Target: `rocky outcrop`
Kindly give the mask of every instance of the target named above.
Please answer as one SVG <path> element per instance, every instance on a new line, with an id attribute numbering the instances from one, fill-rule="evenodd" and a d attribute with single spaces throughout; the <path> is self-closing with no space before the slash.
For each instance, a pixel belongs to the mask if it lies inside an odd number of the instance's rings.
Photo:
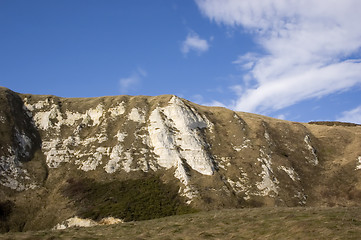
<path id="1" fill-rule="evenodd" d="M 33 120 L 26 112 L 22 99 L 15 93 L 7 89 L 0 88 L 0 127 L 1 131 L 0 146 L 0 185 L 7 187 L 14 190 L 21 191 L 28 189 L 36 188 L 36 177 L 27 169 L 23 168 L 23 163 L 32 160 L 36 151 L 40 148 L 41 139 Z"/>
<path id="2" fill-rule="evenodd" d="M 68 219 L 63 222 L 56 225 L 53 229 L 56 230 L 60 230 L 72 227 L 91 227 L 99 225 L 109 225 L 118 224 L 124 222 L 120 219 L 115 218 L 111 217 L 108 217 L 103 219 L 98 222 L 95 221 L 91 219 L 83 219 L 76 216 L 73 217 Z"/>
<path id="3" fill-rule="evenodd" d="M 232 111 L 224 108 L 200 106 L 172 95 L 154 97 L 136 96 L 122 96 L 75 99 L 15 93 L 1 87 L 0 124 L 1 135 L 0 164 L 0 187 L 2 200 L 17 201 L 18 208 L 26 206 L 25 198 L 46 200 L 29 215 L 40 228 L 51 227 L 77 214 L 77 207 L 60 191 L 70 178 L 91 178 L 101 182 L 119 181 L 143 177 L 147 175 L 157 175 L 165 182 L 178 187 L 180 196 L 191 206 L 198 209 L 207 209 L 227 207 L 264 206 L 293 206 L 358 205 L 361 199 L 360 165 L 361 151 L 361 126 L 306 124 L 279 120 L 253 114 Z M 45 216 L 52 219 L 48 225 L 39 220 Z M 24 229 L 35 229 L 32 224 L 25 225 Z M 55 215 L 61 209 L 68 209 L 63 214 Z"/>

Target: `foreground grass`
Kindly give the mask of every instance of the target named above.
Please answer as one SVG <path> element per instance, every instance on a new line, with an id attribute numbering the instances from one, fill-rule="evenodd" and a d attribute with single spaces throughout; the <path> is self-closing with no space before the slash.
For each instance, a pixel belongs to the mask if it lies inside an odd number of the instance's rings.
<path id="1" fill-rule="evenodd" d="M 361 208 L 254 208 L 252 209 L 231 209 L 196 213 L 136 222 L 129 222 L 116 225 L 100 226 L 89 228 L 72 228 L 64 230 L 15 233 L 8 233 L 0 235 L 0 239 L 112 239 L 222 239 L 360 239 L 361 235 Z"/>

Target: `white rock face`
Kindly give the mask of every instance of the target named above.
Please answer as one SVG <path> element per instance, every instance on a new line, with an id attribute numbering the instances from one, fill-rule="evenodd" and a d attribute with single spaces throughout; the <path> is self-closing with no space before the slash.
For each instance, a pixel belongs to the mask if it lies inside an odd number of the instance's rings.
<path id="1" fill-rule="evenodd" d="M 360 155 L 357 159 L 357 163 L 356 170 L 361 170 L 361 157 Z"/>
<path id="2" fill-rule="evenodd" d="M 51 120 L 57 119 L 56 127 L 59 128 L 63 125 L 69 126 L 73 126 L 77 121 L 81 120 L 81 123 L 88 124 L 92 121 L 92 126 L 100 125 L 100 120 L 104 113 L 103 109 L 103 105 L 99 104 L 94 110 L 93 108 L 89 109 L 84 113 L 75 112 L 67 111 L 65 113 L 65 118 L 63 118 L 58 106 L 54 104 L 50 104 L 52 110 L 43 112 L 37 112 L 35 115 L 35 121 L 41 129 L 45 130 L 49 128 L 49 127 L 53 127 Z"/>
<path id="3" fill-rule="evenodd" d="M 32 145 L 31 139 L 22 132 L 21 134 L 17 128 L 15 128 L 15 138 L 18 148 L 19 153 L 17 154 L 22 155 L 28 157 L 30 153 L 29 154 L 28 149 L 30 149 Z"/>
<path id="4" fill-rule="evenodd" d="M 10 188 L 17 191 L 21 191 L 29 189 L 33 189 L 37 187 L 35 182 L 32 180 L 30 175 L 26 169 L 24 169 L 21 160 L 30 156 L 30 151 L 34 144 L 30 138 L 22 130 L 21 132 L 16 126 L 13 130 L 13 142 L 10 142 L 9 145 L 0 146 L 3 154 L 0 158 L 0 185 Z"/>
<path id="5" fill-rule="evenodd" d="M 136 122 L 144 123 L 145 122 L 145 118 L 144 113 L 140 110 L 136 108 L 133 108 L 129 114 L 128 118 L 133 121 Z"/>
<path id="6" fill-rule="evenodd" d="M 166 168 L 177 167 L 182 164 L 182 159 L 184 159 L 191 168 L 205 175 L 212 175 L 214 170 L 211 158 L 210 157 L 206 150 L 207 145 L 203 138 L 202 138 L 199 130 L 207 127 L 207 123 L 199 114 L 188 107 L 178 98 L 174 96 L 170 101 L 168 106 L 161 108 L 156 108 L 151 114 L 149 118 L 150 123 L 148 129 L 152 147 L 154 147 L 154 152 L 159 156 L 157 159 L 159 165 Z"/>
<path id="7" fill-rule="evenodd" d="M 95 221 L 90 219 L 83 219 L 76 216 L 71 218 L 70 218 L 61 223 L 57 224 L 53 229 L 54 230 L 60 230 L 72 227 L 91 227 L 99 225 L 110 225 L 117 224 L 125 222 L 124 221 L 120 219 L 112 217 L 107 217 L 102 219 L 98 222 Z"/>
<path id="8" fill-rule="evenodd" d="M 87 160 L 83 161 L 77 160 L 76 159 L 75 164 L 79 165 L 79 169 L 80 169 L 84 171 L 88 171 L 95 170 L 97 166 L 101 164 L 102 163 L 101 161 L 104 155 L 106 154 L 106 149 L 105 152 L 103 147 L 98 147 L 92 155 L 87 157 Z"/>
<path id="9" fill-rule="evenodd" d="M 119 142 L 123 142 L 125 138 L 128 134 L 123 132 L 118 131 L 116 135 L 115 136 Z"/>
<path id="10" fill-rule="evenodd" d="M 130 152 L 126 152 L 124 153 L 125 157 L 125 158 L 122 163 L 123 167 L 123 170 L 127 172 L 133 171 L 132 170 L 131 166 L 133 162 L 133 157 Z"/>
<path id="11" fill-rule="evenodd" d="M 0 156 L 0 166 L 1 172 L 0 179 L 0 185 L 10 188 L 17 191 L 21 191 L 29 189 L 33 189 L 38 186 L 34 183 L 32 181 L 29 174 L 25 168 L 24 170 L 22 163 L 18 159 L 19 155 L 19 151 L 15 150 L 11 147 L 8 148 L 9 156 Z"/>
<path id="12" fill-rule="evenodd" d="M 68 163 L 73 162 L 77 165 L 79 165 L 79 169 L 86 171 L 95 170 L 97 166 L 101 164 L 102 156 L 108 156 L 110 152 L 109 148 L 100 147 L 96 148 L 88 149 L 83 149 L 75 151 L 73 148 L 79 146 L 86 146 L 92 142 L 101 143 L 103 138 L 90 138 L 82 140 L 77 136 L 71 136 L 66 139 L 62 140 L 58 137 L 52 140 L 48 141 L 43 141 L 42 146 L 43 152 L 46 157 L 46 161 L 49 168 L 55 168 L 59 167 L 61 163 Z"/>
<path id="13" fill-rule="evenodd" d="M 261 162 L 262 171 L 260 174 L 261 178 L 262 176 L 262 181 L 256 183 L 257 188 L 260 190 L 256 195 L 265 196 L 270 195 L 268 196 L 273 196 L 278 194 L 277 186 L 278 182 L 277 178 L 274 177 L 274 174 L 272 168 L 272 163 L 270 155 L 264 153 L 264 152 L 261 148 L 260 150 L 261 154 L 260 158 L 257 158 L 258 161 Z"/>
<path id="14" fill-rule="evenodd" d="M 122 102 L 120 103 L 116 106 L 108 109 L 108 112 L 110 112 L 112 118 L 115 118 L 121 116 L 123 113 L 124 115 L 125 109 L 124 102 Z"/>
<path id="15" fill-rule="evenodd" d="M 42 148 L 46 157 L 46 161 L 49 168 L 57 168 L 63 162 L 70 162 L 72 155 L 73 153 L 74 155 L 74 150 L 70 150 L 67 146 L 67 141 L 64 141 L 62 144 L 59 138 L 58 138 L 48 141 L 43 141 L 42 146 Z M 76 142 L 73 144 L 75 145 L 78 143 Z"/>
<path id="16" fill-rule="evenodd" d="M 162 167 L 168 169 L 174 167 L 175 169 L 175 177 L 179 179 L 184 185 L 188 185 L 189 179 L 184 164 L 188 164 L 193 170 L 205 175 L 212 175 L 214 170 L 212 160 L 206 150 L 207 145 L 199 130 L 207 127 L 207 121 L 196 112 L 187 106 L 178 98 L 173 96 L 169 103 L 169 105 L 163 108 L 158 107 L 150 114 L 148 130 L 150 139 L 151 146 L 154 148 L 154 152 L 157 156 L 157 163 Z"/>
<path id="17" fill-rule="evenodd" d="M 90 108 L 84 113 L 66 111 L 64 115 L 60 112 L 59 106 L 52 101 L 47 100 L 45 101 L 40 101 L 33 104 L 30 104 L 27 99 L 24 99 L 24 106 L 30 111 L 36 110 L 34 116 L 34 120 L 38 128 L 43 130 L 47 130 L 50 128 L 54 128 L 58 131 L 62 125 L 73 126 L 76 122 L 80 120 L 83 124 L 87 124 L 91 121 L 93 126 L 100 125 L 101 119 L 105 114 L 104 107 L 101 103 L 94 108 Z M 110 112 L 111 116 L 118 116 L 124 112 L 123 105 L 121 104 L 113 108 L 108 109 L 108 112 Z M 43 108 L 50 108 L 50 110 L 46 110 Z"/>
<path id="18" fill-rule="evenodd" d="M 60 126 L 59 122 L 60 122 L 63 120 L 61 114 L 57 105 L 53 105 L 51 109 L 47 111 L 45 111 L 37 112 L 34 117 L 35 122 L 36 122 L 38 127 L 43 130 L 47 130 L 52 127 L 57 127 L 58 130 Z M 58 122 L 59 123 L 55 124 L 52 122 L 54 121 L 57 120 Z M 30 106 L 28 105 L 27 107 L 29 108 Z"/>
<path id="19" fill-rule="evenodd" d="M 106 164 L 104 168 L 107 173 L 113 173 L 118 170 L 120 166 L 119 162 L 121 161 L 121 155 L 123 151 L 123 149 L 121 145 L 117 145 L 113 147 L 111 152 L 110 155 L 110 159 L 107 164 Z"/>
<path id="20" fill-rule="evenodd" d="M 100 128 L 100 133 L 98 133 L 93 136 L 83 139 L 80 138 L 79 133 L 82 124 L 86 126 L 97 126 L 101 125 L 104 116 L 106 112 L 102 104 L 98 104 L 95 108 L 91 108 L 85 111 L 85 113 L 74 112 L 67 110 L 63 114 L 61 113 L 58 105 L 52 100 L 39 101 L 33 104 L 29 104 L 27 99 L 24 99 L 24 105 L 31 111 L 36 111 L 30 114 L 34 116 L 35 125 L 40 129 L 46 131 L 42 144 L 42 149 L 44 153 L 48 167 L 53 168 L 59 167 L 61 163 L 65 163 L 74 162 L 81 170 L 86 171 L 95 170 L 97 166 L 101 164 L 103 156 L 111 154 L 102 148 L 90 149 L 84 149 L 75 151 L 73 147 L 84 146 L 94 143 L 101 143 L 108 140 L 104 128 Z M 60 131 L 63 126 L 74 128 L 73 134 L 64 139 L 64 136 L 60 136 Z M 113 109 L 109 109 L 110 114 L 114 116 L 121 113 L 123 105 L 119 105 Z"/>
<path id="21" fill-rule="evenodd" d="M 93 122 L 92 126 L 98 125 L 100 124 L 100 120 L 104 113 L 103 109 L 103 105 L 101 104 L 99 104 L 95 109 L 91 109 L 87 110 L 86 115 L 87 117 L 88 115 Z"/>
<path id="22" fill-rule="evenodd" d="M 111 217 L 107 217 L 102 219 L 98 222 L 98 224 L 103 225 L 110 225 L 117 224 L 125 222 L 124 221 L 118 218 Z"/>
<path id="23" fill-rule="evenodd" d="M 180 180 L 185 186 L 182 190 L 182 195 L 186 196 L 188 199 L 192 199 L 196 194 L 193 189 L 188 186 L 189 182 L 189 177 L 184 164 L 188 165 L 194 170 L 205 175 L 212 175 L 214 171 L 212 160 L 206 149 L 207 145 L 201 134 L 200 130 L 207 127 L 207 121 L 195 111 L 187 106 L 178 97 L 173 96 L 168 106 L 162 108 L 158 107 L 152 111 L 149 118 L 148 133 L 149 131 L 150 144 L 157 156 L 157 164 L 167 169 L 175 168 L 174 176 Z"/>
<path id="24" fill-rule="evenodd" d="M 46 157 L 47 165 L 51 168 L 57 168 L 62 163 L 73 163 L 79 166 L 79 170 L 90 171 L 94 170 L 105 161 L 104 170 L 108 173 L 114 173 L 120 168 L 127 172 L 138 170 L 146 171 L 150 169 L 156 170 L 156 165 L 167 169 L 175 168 L 175 176 L 187 186 L 189 180 L 184 164 L 188 165 L 197 172 L 206 175 L 212 175 L 214 170 L 211 158 L 207 151 L 207 145 L 201 134 L 201 130 L 211 125 L 210 121 L 185 104 L 182 100 L 174 96 L 169 102 L 168 106 L 162 108 L 158 107 L 151 112 L 146 130 L 147 134 L 136 132 L 134 137 L 146 146 L 153 147 L 156 159 L 147 159 L 143 157 L 137 157 L 137 168 L 133 168 L 134 156 L 128 151 L 131 149 L 124 149 L 123 142 L 128 134 L 120 131 L 114 136 L 118 142 L 115 146 L 83 148 L 82 146 L 91 146 L 95 144 L 105 143 L 110 139 L 105 132 L 107 121 L 106 112 L 111 119 L 115 119 L 125 113 L 126 109 L 123 101 L 105 111 L 103 104 L 98 104 L 95 108 L 91 108 L 82 113 L 67 110 L 62 114 L 58 105 L 51 100 L 40 101 L 30 105 L 25 98 L 25 104 L 28 110 L 33 111 L 34 120 L 38 128 L 45 131 L 49 137 L 43 138 L 42 148 Z M 137 108 L 132 108 L 127 116 L 129 120 L 141 123 L 146 123 L 146 115 L 143 109 Z M 82 139 L 79 134 L 83 126 L 100 127 L 96 134 Z M 64 125 L 73 129 L 78 124 L 80 125 L 65 139 L 60 134 Z M 145 154 L 149 151 L 140 150 Z M 27 141 L 22 137 L 21 141 Z"/>
<path id="25" fill-rule="evenodd" d="M 297 192 L 293 197 L 299 200 L 299 205 L 303 206 L 306 205 L 307 201 L 307 195 L 304 194 L 304 189 L 302 189 L 302 191 Z"/>
<path id="26" fill-rule="evenodd" d="M 81 113 L 68 110 L 61 114 L 59 107 L 52 100 L 48 100 L 26 105 L 28 109 L 33 111 L 35 123 L 41 129 L 46 131 L 55 130 L 55 138 L 53 133 L 48 139 L 44 138 L 42 148 L 47 159 L 48 167 L 57 168 L 63 163 L 74 163 L 81 171 L 92 171 L 101 165 L 105 172 L 112 174 L 120 170 L 127 172 L 140 170 L 146 172 L 150 170 L 156 171 L 159 167 L 167 169 L 174 169 L 174 176 L 180 180 L 184 185 L 180 190 L 181 194 L 190 200 L 197 195 L 197 191 L 190 186 L 190 178 L 187 168 L 191 168 L 201 174 L 211 176 L 214 172 L 213 159 L 207 150 L 208 146 L 202 131 L 207 127 L 210 133 L 214 127 L 213 123 L 183 102 L 180 98 L 173 96 L 166 107 L 157 107 L 149 113 L 139 107 L 135 107 L 127 111 L 125 103 L 121 102 L 105 110 L 102 103 Z M 253 190 L 246 173 L 242 171 L 240 176 L 225 179 L 236 193 L 243 192 L 248 199 L 251 195 L 266 196 L 273 196 L 277 193 L 278 181 L 273 172 L 271 157 L 260 148 L 261 154 L 257 160 L 261 163 L 261 173 L 262 181 L 255 183 L 258 190 Z M 133 133 L 129 133 L 124 130 L 120 129 L 111 137 L 106 131 L 108 118 L 112 121 L 116 121 L 120 116 L 134 122 L 146 124 L 140 127 Z M 232 145 L 233 149 L 238 152 L 251 147 L 251 140 L 243 136 L 243 144 L 236 146 Z M 88 127 L 97 127 L 97 132 L 85 138 L 81 138 L 82 125 Z M 61 140 L 60 132 L 63 125 L 75 130 L 65 139 Z M 222 156 L 218 161 L 218 166 L 226 170 L 231 166 L 230 160 Z M 145 148 L 141 148 L 137 145 L 124 147 L 125 141 L 134 134 L 134 142 L 141 142 Z M 294 182 L 300 178 L 291 168 L 281 167 L 290 177 Z M 310 139 L 306 135 L 305 142 L 316 159 L 315 150 L 311 147 Z M 236 113 L 233 117 L 241 123 L 242 130 L 245 131 L 244 123 Z M 271 138 L 265 126 L 264 138 L 270 143 Z M 26 145 L 26 139 L 19 137 L 20 141 Z M 147 157 L 150 152 L 154 153 L 151 158 Z M 112 145 L 108 145 L 108 140 L 112 140 Z M 123 117 L 125 112 L 129 113 Z M 74 128 L 78 123 L 79 127 Z"/>
<path id="27" fill-rule="evenodd" d="M 243 150 L 244 149 L 249 148 L 251 145 L 251 140 L 247 139 L 244 137 L 244 141 L 242 145 L 238 146 L 233 146 L 233 149 L 238 152 Z"/>
<path id="28" fill-rule="evenodd" d="M 163 119 L 161 115 L 161 108 L 156 108 L 151 114 L 149 118 L 149 122 L 148 130 L 152 147 L 154 147 L 154 151 L 158 156 L 157 163 L 161 166 L 168 169 L 176 166 L 176 163 L 181 160 L 180 155 L 176 148 L 175 141 L 174 137 L 172 132 L 171 132 L 169 127 L 170 123 L 168 119 Z"/>
<path id="29" fill-rule="evenodd" d="M 280 170 L 282 170 L 286 172 L 290 178 L 294 181 L 299 181 L 300 179 L 300 178 L 295 170 L 291 167 L 289 167 L 281 166 L 277 168 Z"/>
<path id="30" fill-rule="evenodd" d="M 96 107 L 88 109 L 83 112 L 75 112 L 68 108 L 62 114 L 58 105 L 52 100 L 47 100 L 30 104 L 25 99 L 26 108 L 32 110 L 31 115 L 34 115 L 34 120 L 37 127 L 45 132 L 42 144 L 42 149 L 44 153 L 48 167 L 53 168 L 57 168 L 63 163 L 70 163 L 78 165 L 78 169 L 85 171 L 91 171 L 96 170 L 98 166 L 103 165 L 103 169 L 108 173 L 113 173 L 120 169 L 127 172 L 140 170 L 147 171 L 151 168 L 157 170 L 151 160 L 143 157 L 137 157 L 137 164 L 133 164 L 134 157 L 130 151 L 134 149 L 124 149 L 124 141 L 129 133 L 119 130 L 113 137 L 108 134 L 109 121 L 116 121 L 126 112 L 126 107 L 124 102 L 117 103 L 108 109 L 105 109 L 103 104 L 98 104 Z M 133 108 L 127 116 L 129 120 L 136 122 L 145 123 L 145 111 L 139 108 Z M 138 129 L 134 134 L 137 141 L 141 141 L 145 146 L 149 145 L 149 136 L 144 134 L 145 130 L 143 129 L 143 133 L 139 133 L 142 129 Z M 81 133 L 83 128 L 96 128 L 95 132 L 85 137 Z M 66 137 L 62 132 L 64 128 L 71 130 Z M 113 138 L 117 139 L 117 143 L 108 144 L 107 142 Z M 144 153 L 144 149 L 135 149 Z"/>
<path id="31" fill-rule="evenodd" d="M 227 178 L 227 181 L 230 185 L 235 193 L 243 193 L 246 195 L 245 200 L 249 199 L 250 191 L 249 191 L 251 187 L 248 182 L 249 182 L 248 174 L 241 169 L 241 175 L 238 179 L 234 180 Z"/>
<path id="32" fill-rule="evenodd" d="M 318 162 L 318 157 L 317 157 L 315 148 L 313 147 L 311 143 L 311 139 L 309 135 L 306 135 L 304 139 L 305 144 L 306 142 L 307 147 L 311 153 L 312 154 L 312 158 L 310 159 L 309 160 L 311 164 L 315 166 L 318 165 L 319 161 Z"/>
<path id="33" fill-rule="evenodd" d="M 98 225 L 96 222 L 90 219 L 83 219 L 76 216 L 68 219 L 62 223 L 56 225 L 53 229 L 56 230 L 60 230 L 65 229 L 71 227 L 90 227 Z"/>

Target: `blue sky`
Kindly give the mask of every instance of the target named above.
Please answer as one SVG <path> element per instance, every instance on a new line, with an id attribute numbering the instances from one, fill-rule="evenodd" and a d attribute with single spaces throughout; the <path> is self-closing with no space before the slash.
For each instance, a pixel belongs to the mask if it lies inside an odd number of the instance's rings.
<path id="1" fill-rule="evenodd" d="M 174 94 L 204 105 L 218 105 L 241 111 L 251 112 L 293 121 L 337 120 L 361 123 L 361 39 L 360 16 L 361 1 L 355 0 L 284 1 L 254 0 L 113 0 L 0 0 L 0 85 L 21 93 L 50 94 L 66 97 L 88 97 L 125 94 L 134 95 L 147 95 Z"/>

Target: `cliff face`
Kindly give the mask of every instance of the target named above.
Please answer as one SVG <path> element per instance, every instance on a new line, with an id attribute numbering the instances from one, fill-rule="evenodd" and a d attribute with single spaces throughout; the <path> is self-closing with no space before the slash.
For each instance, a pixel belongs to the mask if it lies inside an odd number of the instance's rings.
<path id="1" fill-rule="evenodd" d="M 4 214 L 2 231 L 13 229 L 24 230 L 50 227 L 79 213 L 80 206 L 85 200 L 73 199 L 63 192 L 73 179 L 86 179 L 100 183 L 109 183 L 140 179 L 156 176 L 164 183 L 177 188 L 182 201 L 195 209 L 203 209 L 256 206 L 290 206 L 359 205 L 361 198 L 361 126 L 347 126 L 308 124 L 284 121 L 253 114 L 232 111 L 224 108 L 200 106 L 177 97 L 168 95 L 155 97 L 135 96 L 122 96 L 73 99 L 15 93 L 5 88 L 0 88 L 0 195 Z"/>

